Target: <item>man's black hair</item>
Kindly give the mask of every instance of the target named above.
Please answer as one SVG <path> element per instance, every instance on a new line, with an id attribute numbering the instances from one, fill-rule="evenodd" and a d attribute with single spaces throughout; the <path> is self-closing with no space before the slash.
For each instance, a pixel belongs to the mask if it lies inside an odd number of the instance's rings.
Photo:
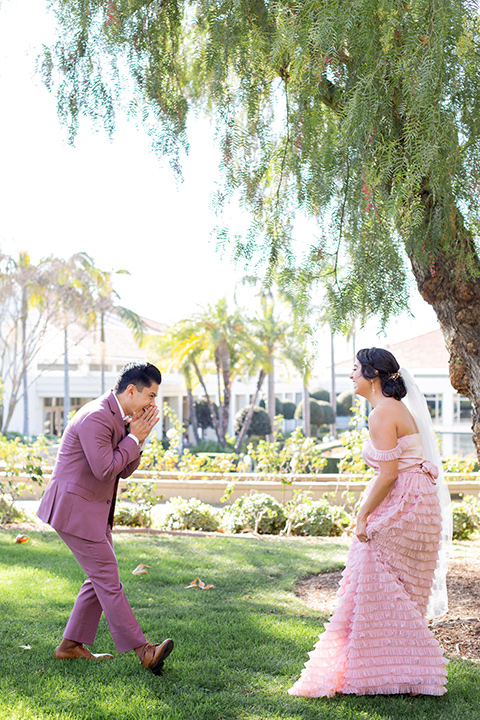
<path id="1" fill-rule="evenodd" d="M 152 383 L 160 385 L 162 378 L 160 370 L 152 364 L 147 362 L 130 362 L 122 368 L 116 380 L 114 391 L 118 395 L 125 391 L 128 386 L 133 384 L 140 393 L 146 387 L 151 387 Z"/>

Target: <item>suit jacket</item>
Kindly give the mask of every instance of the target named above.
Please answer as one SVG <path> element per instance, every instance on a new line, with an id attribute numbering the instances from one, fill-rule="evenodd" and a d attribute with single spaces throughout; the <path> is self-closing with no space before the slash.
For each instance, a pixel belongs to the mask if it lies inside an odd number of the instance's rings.
<path id="1" fill-rule="evenodd" d="M 82 407 L 69 422 L 62 438 L 52 476 L 43 496 L 37 513 L 40 518 L 56 529 L 84 539 L 98 542 L 104 538 L 108 522 L 112 523 L 119 478 L 128 478 L 140 464 L 140 452 L 134 439 L 128 436 L 115 395 L 111 391 Z"/>

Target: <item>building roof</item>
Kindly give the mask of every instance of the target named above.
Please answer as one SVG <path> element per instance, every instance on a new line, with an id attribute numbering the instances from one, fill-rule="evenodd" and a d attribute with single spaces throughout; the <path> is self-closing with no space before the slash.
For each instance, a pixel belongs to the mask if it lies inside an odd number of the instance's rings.
<path id="1" fill-rule="evenodd" d="M 448 362 L 449 358 L 444 339 L 441 330 L 437 329 L 428 333 L 397 343 L 383 346 L 392 352 L 400 364 L 408 369 L 425 370 L 441 370 L 448 373 Z M 336 364 L 335 367 L 338 374 L 350 373 L 352 366 L 352 359 L 348 359 Z"/>

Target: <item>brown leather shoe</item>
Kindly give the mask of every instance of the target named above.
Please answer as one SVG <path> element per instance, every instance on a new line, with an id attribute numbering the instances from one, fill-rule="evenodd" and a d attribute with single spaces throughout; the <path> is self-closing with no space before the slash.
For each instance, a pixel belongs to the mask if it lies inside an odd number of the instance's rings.
<path id="1" fill-rule="evenodd" d="M 55 659 L 60 659 L 64 660 L 73 659 L 83 659 L 100 661 L 113 658 L 113 655 L 107 653 L 101 654 L 93 654 L 86 648 L 80 644 L 71 649 L 65 650 L 58 647 L 54 650 Z"/>
<path id="2" fill-rule="evenodd" d="M 166 639 L 160 644 L 156 644 L 146 643 L 143 649 L 143 653 L 140 659 L 141 665 L 146 668 L 151 670 L 155 675 L 159 675 L 162 669 L 164 660 L 166 659 L 173 649 L 174 644 L 172 639 Z"/>

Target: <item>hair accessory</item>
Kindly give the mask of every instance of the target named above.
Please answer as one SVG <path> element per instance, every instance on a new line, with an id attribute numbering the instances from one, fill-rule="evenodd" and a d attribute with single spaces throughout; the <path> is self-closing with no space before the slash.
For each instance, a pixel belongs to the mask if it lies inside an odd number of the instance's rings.
<path id="1" fill-rule="evenodd" d="M 389 380 L 397 380 L 400 376 L 401 378 L 401 373 L 402 372 L 398 371 L 389 376 Z"/>

